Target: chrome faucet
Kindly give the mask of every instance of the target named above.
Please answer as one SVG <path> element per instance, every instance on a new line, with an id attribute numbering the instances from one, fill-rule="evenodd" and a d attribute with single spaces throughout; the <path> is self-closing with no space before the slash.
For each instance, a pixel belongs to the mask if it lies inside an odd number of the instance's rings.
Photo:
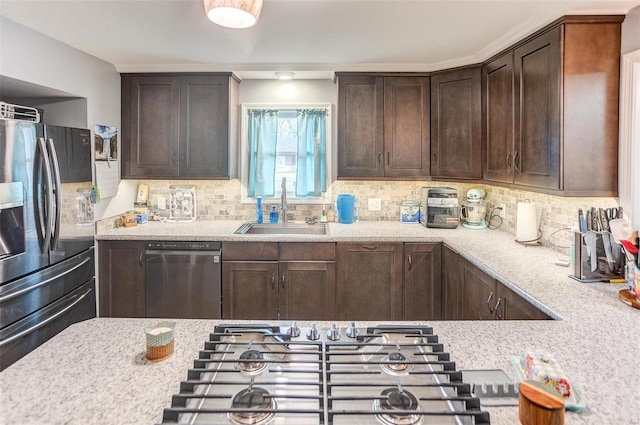
<path id="1" fill-rule="evenodd" d="M 282 177 L 281 190 L 281 207 L 282 223 L 285 224 L 287 223 L 287 206 L 286 185 L 286 177 Z"/>

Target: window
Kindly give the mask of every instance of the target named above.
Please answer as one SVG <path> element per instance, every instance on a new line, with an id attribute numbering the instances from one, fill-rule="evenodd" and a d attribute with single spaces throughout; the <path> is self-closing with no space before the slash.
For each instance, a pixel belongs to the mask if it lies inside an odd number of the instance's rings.
<path id="1" fill-rule="evenodd" d="M 281 196 L 281 183 L 285 177 L 287 196 L 290 201 L 304 203 L 315 203 L 322 200 L 322 193 L 327 191 L 330 125 L 329 112 L 329 105 L 267 107 L 263 105 L 257 106 L 243 105 L 242 152 L 242 168 L 241 175 L 243 186 L 244 198 L 253 198 L 259 195 L 268 200 L 273 197 L 274 201 Z"/>

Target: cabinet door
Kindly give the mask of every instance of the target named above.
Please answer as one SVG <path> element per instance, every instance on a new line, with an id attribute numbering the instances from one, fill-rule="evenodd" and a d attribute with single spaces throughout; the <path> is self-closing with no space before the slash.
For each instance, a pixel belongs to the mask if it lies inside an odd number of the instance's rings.
<path id="1" fill-rule="evenodd" d="M 486 159 L 484 163 L 484 179 L 492 181 L 507 183 L 513 182 L 514 171 L 513 167 L 514 139 L 513 127 L 514 123 L 514 85 L 513 52 L 494 60 L 483 68 L 483 84 L 485 116 L 484 129 L 484 141 L 486 148 Z"/>
<path id="2" fill-rule="evenodd" d="M 458 254 L 447 246 L 443 246 L 443 281 L 442 290 L 443 294 L 442 313 L 444 320 L 463 320 L 464 299 L 462 278 L 463 278 L 462 262 Z"/>
<path id="3" fill-rule="evenodd" d="M 442 320 L 442 308 L 441 253 L 441 243 L 431 244 L 404 243 L 404 320 Z"/>
<path id="4" fill-rule="evenodd" d="M 279 319 L 302 320 L 337 320 L 336 307 L 335 262 L 326 262 L 322 261 L 314 262 L 292 262 L 279 262 L 280 285 L 279 292 Z"/>
<path id="5" fill-rule="evenodd" d="M 482 178 L 481 116 L 481 68 L 474 68 L 431 76 L 431 175 L 435 177 L 448 177 L 474 179 Z"/>
<path id="6" fill-rule="evenodd" d="M 560 107 L 561 61 L 561 27 L 558 27 L 528 42 L 514 51 L 515 79 L 515 141 L 514 162 L 515 172 L 514 183 L 550 189 L 560 189 Z"/>
<path id="7" fill-rule="evenodd" d="M 496 293 L 496 281 L 481 270 L 464 259 L 461 259 L 463 277 L 463 320 L 494 320 L 494 307 L 497 302 L 498 296 Z"/>
<path id="8" fill-rule="evenodd" d="M 429 77 L 386 77 L 384 81 L 384 164 L 385 176 L 394 177 L 428 176 L 430 169 L 430 117 Z"/>
<path id="9" fill-rule="evenodd" d="M 77 128 L 67 128 L 66 149 L 68 169 L 68 176 L 67 180 L 62 182 L 92 182 L 91 157 L 91 134 L 89 130 Z M 111 142 L 112 146 L 115 141 L 115 135 Z M 112 150 L 117 157 L 117 150 Z"/>
<path id="10" fill-rule="evenodd" d="M 180 177 L 210 177 L 229 178 L 229 77 L 216 76 L 203 76 L 201 77 L 182 77 L 180 91 Z"/>
<path id="11" fill-rule="evenodd" d="M 99 316 L 104 317 L 145 317 L 145 289 L 144 242 L 132 241 L 98 241 L 99 270 Z"/>
<path id="12" fill-rule="evenodd" d="M 381 177 L 385 174 L 382 158 L 384 154 L 383 136 L 383 78 L 374 76 L 340 76 L 338 82 L 339 86 L 338 113 L 338 177 Z"/>
<path id="13" fill-rule="evenodd" d="M 346 243 L 337 243 L 337 289 L 338 317 L 342 320 L 373 320 L 377 321 L 392 320 L 402 320 L 403 315 L 402 308 L 402 243 L 370 244 Z"/>
<path id="14" fill-rule="evenodd" d="M 176 77 L 122 77 L 123 90 L 122 110 L 123 130 L 122 149 L 127 153 L 123 156 L 122 167 L 123 177 L 171 177 L 179 175 L 179 141 L 180 79 Z"/>
<path id="15" fill-rule="evenodd" d="M 495 312 L 496 318 L 502 320 L 547 320 L 551 318 L 548 315 L 537 308 L 500 282 L 497 282 L 500 303 Z"/>
<path id="16" fill-rule="evenodd" d="M 278 305 L 278 263 L 274 261 L 223 261 L 222 272 L 222 293 L 223 319 L 263 319 L 276 320 Z"/>

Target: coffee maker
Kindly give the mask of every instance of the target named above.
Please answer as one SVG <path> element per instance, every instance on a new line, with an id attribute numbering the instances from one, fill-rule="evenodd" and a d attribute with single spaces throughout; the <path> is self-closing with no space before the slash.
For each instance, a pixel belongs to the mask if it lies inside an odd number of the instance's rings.
<path id="1" fill-rule="evenodd" d="M 487 228 L 487 223 L 485 219 L 486 213 L 485 191 L 480 188 L 474 188 L 467 191 L 467 199 L 462 204 L 460 211 L 463 227 L 473 229 L 482 229 Z"/>

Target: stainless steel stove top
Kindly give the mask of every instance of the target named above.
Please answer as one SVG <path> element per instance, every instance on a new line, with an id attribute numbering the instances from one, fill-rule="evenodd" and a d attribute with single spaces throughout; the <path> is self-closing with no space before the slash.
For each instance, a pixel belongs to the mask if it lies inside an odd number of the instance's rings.
<path id="1" fill-rule="evenodd" d="M 380 424 L 384 425 L 473 424 L 489 424 L 489 414 L 480 410 L 479 400 L 471 395 L 471 386 L 462 382 L 462 376 L 429 327 L 403 326 L 379 326 L 361 329 L 352 326 L 345 329 L 304 329 L 263 325 L 239 325 L 229 324 L 216 327 L 189 371 L 187 380 L 181 383 L 179 394 L 174 395 L 171 408 L 164 409 L 163 423 L 264 425 L 271 424 Z"/>

